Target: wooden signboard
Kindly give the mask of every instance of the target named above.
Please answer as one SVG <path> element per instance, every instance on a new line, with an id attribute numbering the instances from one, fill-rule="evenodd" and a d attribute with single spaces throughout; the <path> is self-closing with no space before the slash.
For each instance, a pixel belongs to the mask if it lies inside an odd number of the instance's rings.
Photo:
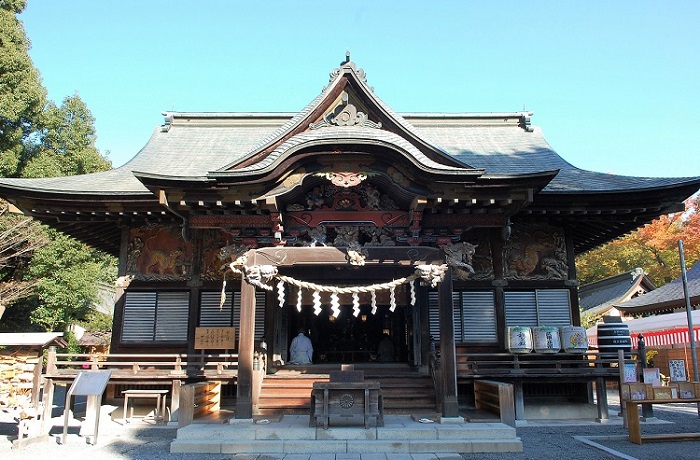
<path id="1" fill-rule="evenodd" d="M 637 374 L 636 365 L 633 363 L 625 363 L 624 366 L 623 383 L 637 383 Z"/>
<path id="2" fill-rule="evenodd" d="M 653 397 L 653 393 L 651 385 L 642 383 L 628 383 L 626 384 L 622 384 L 620 390 L 621 396 L 623 400 L 639 400 L 650 399 Z"/>
<path id="3" fill-rule="evenodd" d="M 235 327 L 197 327 L 195 331 L 195 340 L 194 349 L 211 349 L 232 350 L 236 348 L 235 341 Z"/>
<path id="4" fill-rule="evenodd" d="M 644 383 L 650 384 L 655 387 L 661 386 L 660 372 L 658 368 L 644 368 L 643 371 L 643 379 Z"/>
<path id="5" fill-rule="evenodd" d="M 700 382 L 682 382 L 677 384 L 679 389 L 679 397 L 682 399 L 692 399 L 700 397 Z"/>
<path id="6" fill-rule="evenodd" d="M 671 382 L 687 382 L 685 360 L 669 360 L 669 364 L 670 378 Z"/>

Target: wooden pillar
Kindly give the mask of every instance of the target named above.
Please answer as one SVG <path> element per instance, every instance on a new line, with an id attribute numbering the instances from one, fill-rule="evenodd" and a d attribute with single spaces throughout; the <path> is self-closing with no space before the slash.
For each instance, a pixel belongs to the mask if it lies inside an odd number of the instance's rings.
<path id="1" fill-rule="evenodd" d="M 39 394 L 41 389 L 42 381 L 43 353 L 43 349 L 39 349 L 37 353 L 37 361 L 34 365 L 33 374 L 33 383 L 31 401 L 31 406 L 36 409 L 39 407 Z"/>
<path id="2" fill-rule="evenodd" d="M 420 308 L 421 328 L 420 332 L 422 336 L 421 341 L 421 347 L 422 365 L 427 366 L 429 362 L 429 358 L 431 350 L 430 320 L 429 303 L 429 293 L 428 289 L 419 283 L 417 290 L 418 304 Z"/>
<path id="3" fill-rule="evenodd" d="M 523 383 L 521 379 L 517 379 L 513 382 L 514 394 L 514 399 L 516 416 L 516 420 L 525 420 L 524 399 L 523 387 Z"/>
<path id="4" fill-rule="evenodd" d="M 440 348 L 442 369 L 444 398 L 442 412 L 443 417 L 458 417 L 457 375 L 456 374 L 456 354 L 453 319 L 454 317 L 454 310 L 452 294 L 452 270 L 448 268 L 445 274 L 444 280 L 439 284 L 438 291 L 438 303 L 440 315 Z"/>
<path id="5" fill-rule="evenodd" d="M 256 305 L 255 292 L 255 287 L 243 280 L 241 282 L 241 303 L 238 363 L 237 394 L 235 417 L 238 419 L 248 419 L 252 418 L 253 404 L 253 365 L 255 321 L 255 309 Z M 255 264 L 255 251 L 248 251 L 248 264 L 251 265 Z"/>
<path id="6" fill-rule="evenodd" d="M 192 246 L 193 250 L 193 264 L 191 270 L 191 280 L 187 283 L 190 288 L 190 293 L 188 319 L 188 341 L 187 354 L 196 354 L 198 350 L 194 348 L 196 328 L 198 324 L 200 309 L 201 293 L 202 283 L 201 278 L 202 266 L 204 257 L 203 252 L 203 237 L 200 230 L 195 228 Z"/>
<path id="7" fill-rule="evenodd" d="M 423 333 L 423 329 L 421 313 L 421 303 L 417 295 L 416 304 L 411 306 L 412 324 L 412 344 L 413 356 L 412 365 L 419 367 L 423 364 L 423 352 L 422 347 Z"/>
<path id="8" fill-rule="evenodd" d="M 41 418 L 41 435 L 48 435 L 48 434 L 52 427 L 51 423 L 54 394 L 54 387 L 55 385 L 52 378 L 45 378 L 42 395 L 43 411 Z M 56 350 L 55 346 L 51 346 L 47 355 L 46 368 L 46 374 L 51 375 L 55 373 L 56 369 Z"/>
<path id="9" fill-rule="evenodd" d="M 178 422 L 180 415 L 180 401 L 182 385 L 182 381 L 178 379 L 173 379 L 171 384 L 170 409 L 170 422 Z"/>

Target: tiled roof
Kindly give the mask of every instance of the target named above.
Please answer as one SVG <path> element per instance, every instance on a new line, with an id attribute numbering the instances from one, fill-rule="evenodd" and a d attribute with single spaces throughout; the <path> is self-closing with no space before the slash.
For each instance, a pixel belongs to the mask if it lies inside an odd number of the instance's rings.
<path id="1" fill-rule="evenodd" d="M 631 300 L 614 305 L 621 310 L 632 312 L 650 311 L 656 309 L 661 309 L 684 308 L 685 304 L 685 295 L 681 276 L 673 281 L 650 292 Z M 700 301 L 700 262 L 697 262 L 692 268 L 687 271 L 687 275 L 688 293 L 691 301 L 691 305 L 697 305 Z"/>
<path id="2" fill-rule="evenodd" d="M 388 144 L 407 152 L 422 164 L 430 168 L 451 171 L 467 171 L 467 168 L 459 168 L 441 164 L 428 158 L 409 142 L 394 133 L 380 129 L 361 127 L 326 127 L 319 129 L 307 131 L 291 137 L 279 146 L 261 162 L 236 170 L 237 173 L 253 171 L 265 169 L 271 165 L 288 151 L 306 145 L 314 143 L 330 143 L 348 140 L 360 144 L 370 142 L 378 142 Z"/>
<path id="3" fill-rule="evenodd" d="M 174 177 L 204 177 L 210 172 L 219 170 L 242 159 L 261 144 L 261 139 L 268 139 L 281 126 L 272 124 L 269 120 L 278 118 L 277 114 L 246 114 L 246 123 L 241 123 L 241 114 L 218 114 L 221 118 L 217 125 L 174 123 L 167 131 L 158 127 L 145 147 L 130 161 L 121 167 L 105 172 L 78 176 L 30 179 L 0 178 L 0 184 L 30 191 L 51 191 L 71 194 L 128 195 L 150 193 L 131 172 L 136 171 L 148 174 L 164 174 Z M 461 162 L 474 168 L 483 169 L 487 175 L 506 175 L 561 170 L 542 193 L 615 192 L 657 188 L 697 181 L 696 177 L 678 178 L 631 177 L 587 171 L 572 166 L 551 149 L 538 127 L 530 133 L 517 126 L 456 126 L 412 127 L 414 132 Z M 361 133 L 352 134 L 392 140 L 395 144 L 410 148 L 409 143 L 396 138 L 387 131 L 366 129 Z M 314 136 L 322 136 L 330 129 L 338 133 L 356 131 L 360 128 L 343 127 L 339 128 L 324 128 L 300 135 L 289 142 L 299 142 Z M 192 118 L 209 116 L 204 114 L 186 114 Z M 278 147 L 278 152 L 291 144 L 284 144 Z M 436 118 L 444 118 L 447 114 L 435 114 Z"/>
<path id="4" fill-rule="evenodd" d="M 653 290 L 654 286 L 641 269 L 636 269 L 581 286 L 579 290 L 579 295 L 580 305 L 583 311 L 587 314 L 602 314 L 611 309 L 614 304 L 629 298 L 641 288 L 646 291 Z"/>
<path id="5" fill-rule="evenodd" d="M 235 174 L 258 171 L 270 166 L 288 150 L 306 143 L 328 141 L 334 137 L 358 142 L 373 141 L 392 145 L 407 152 L 419 163 L 431 168 L 455 172 L 481 168 L 487 176 L 527 174 L 559 170 L 559 174 L 543 189 L 542 194 L 605 193 L 660 188 L 692 182 L 700 182 L 698 178 L 648 178 L 622 176 L 586 171 L 575 167 L 563 159 L 550 147 L 539 128 L 529 126 L 530 112 L 472 114 L 467 113 L 399 114 L 381 100 L 367 84 L 364 72 L 347 60 L 333 72 L 329 85 L 298 113 L 165 113 L 166 125 L 157 128 L 144 148 L 127 164 L 108 172 L 79 176 L 24 180 L 0 178 L 0 186 L 35 192 L 58 192 L 81 195 L 91 194 L 112 196 L 137 195 L 147 196 L 149 192 L 132 172 L 138 172 L 145 176 L 180 178 L 204 178 L 210 173 L 222 174 L 228 172 Z M 342 82 L 346 82 L 343 91 L 351 91 L 379 116 L 388 117 L 395 130 L 363 128 L 356 126 L 324 128 L 310 131 L 305 125 L 313 113 L 328 110 L 327 105 L 337 97 Z M 252 161 L 244 168 L 233 168 L 245 159 Z"/>
<path id="6" fill-rule="evenodd" d="M 420 134 L 462 162 L 476 168 L 485 169 L 487 174 L 507 174 L 530 173 L 559 169 L 559 173 L 542 192 L 570 193 L 591 192 L 610 192 L 641 189 L 649 187 L 663 187 L 688 181 L 697 181 L 697 177 L 681 178 L 659 178 L 626 176 L 594 172 L 580 169 L 567 162 L 552 149 L 544 137 L 542 130 L 536 126 L 530 133 L 516 126 L 493 127 L 467 126 L 459 127 L 448 126 L 418 129 Z"/>

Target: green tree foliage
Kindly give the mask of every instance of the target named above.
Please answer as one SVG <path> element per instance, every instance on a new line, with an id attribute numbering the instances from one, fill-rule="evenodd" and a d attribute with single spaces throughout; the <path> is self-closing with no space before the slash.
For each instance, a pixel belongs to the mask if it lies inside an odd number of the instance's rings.
<path id="1" fill-rule="evenodd" d="M 47 229 L 52 243 L 35 252 L 29 270 L 29 276 L 40 280 L 36 289 L 41 305 L 31 313 L 31 321 L 49 330 L 66 330 L 73 321 L 85 321 L 90 317 L 91 307 L 98 299 L 97 281 L 109 282 L 113 280 L 116 274 L 116 269 L 112 258 L 106 257 L 96 251 L 88 250 L 83 244 L 52 229 Z"/>
<path id="2" fill-rule="evenodd" d="M 23 153 L 23 143 L 29 139 L 46 104 L 46 91 L 41 84 L 40 76 L 28 53 L 30 43 L 21 22 L 15 16 L 22 12 L 26 5 L 26 0 L 0 0 L 0 176 L 11 177 L 18 175 Z"/>
<path id="3" fill-rule="evenodd" d="M 17 16 L 26 7 L 26 0 L 0 0 L 0 175 L 7 177 L 53 177 L 109 170 L 112 164 L 97 151 L 94 117 L 77 94 L 64 99 L 60 107 L 46 99 L 46 92 L 28 54 L 30 43 Z M 43 225 L 7 212 L 0 212 L 0 233 L 7 248 L 0 256 L 0 331 L 37 330 L 66 330 L 74 322 L 104 326 L 104 321 L 95 321 L 89 307 L 97 300 L 98 282 L 112 282 L 116 275 L 115 260 Z"/>
<path id="4" fill-rule="evenodd" d="M 700 259 L 700 195 L 696 195 L 686 201 L 686 212 L 666 215 L 625 236 L 577 257 L 576 266 L 579 280 L 583 285 L 639 267 L 645 270 L 651 280 L 658 286 L 664 285 L 680 276 L 680 258 L 678 250 L 678 239 L 683 240 L 686 263 L 688 268 Z"/>
<path id="5" fill-rule="evenodd" d="M 80 97 L 76 95 L 65 98 L 61 106 L 57 107 L 52 102 L 48 105 L 43 117 L 44 128 L 40 131 L 38 144 L 27 147 L 26 152 L 27 160 L 20 174 L 24 177 L 53 177 L 103 171 L 111 169 L 111 163 L 101 155 L 95 145 L 97 137 L 94 126 L 94 117 Z"/>

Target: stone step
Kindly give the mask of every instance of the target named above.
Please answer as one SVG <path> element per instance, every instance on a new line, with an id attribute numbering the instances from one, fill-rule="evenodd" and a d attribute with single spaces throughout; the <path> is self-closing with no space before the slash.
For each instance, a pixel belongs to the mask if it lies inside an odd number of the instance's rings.
<path id="1" fill-rule="evenodd" d="M 455 423 L 420 423 L 407 416 L 385 415 L 385 426 L 364 429 L 361 420 L 342 420 L 357 426 L 331 426 L 326 431 L 321 427 L 308 427 L 309 416 L 289 415 L 268 424 L 255 423 L 251 420 L 236 420 L 231 424 L 194 424 L 178 429 L 177 438 L 171 443 L 171 452 L 176 453 L 371 453 L 426 453 L 449 452 L 471 453 L 484 452 L 522 452 L 522 443 L 514 428 L 500 423 L 487 423 L 471 424 L 459 420 Z"/>
<path id="2" fill-rule="evenodd" d="M 208 444 L 198 441 L 174 441 L 171 445 L 170 453 L 253 454 L 321 454 L 365 453 L 403 454 L 464 453 L 498 453 L 523 452 L 522 442 L 518 439 L 503 439 L 493 438 L 486 440 L 444 440 L 422 441 L 407 441 L 398 443 L 394 441 L 351 441 L 337 440 L 333 441 L 303 440 L 270 440 L 212 443 Z"/>

